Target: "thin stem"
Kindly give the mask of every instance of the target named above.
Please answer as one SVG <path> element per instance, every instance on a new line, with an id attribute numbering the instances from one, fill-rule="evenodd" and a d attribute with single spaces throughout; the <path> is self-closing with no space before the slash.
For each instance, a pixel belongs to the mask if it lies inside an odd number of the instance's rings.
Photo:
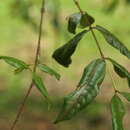
<path id="1" fill-rule="evenodd" d="M 89 21 L 88 20 L 89 26 L 89 28 L 95 41 L 101 56 L 101 58 L 105 60 L 105 57 L 102 51 L 99 43 L 97 39 L 94 31 L 92 30 L 95 28 L 91 27 L 91 25 Z M 110 71 L 109 69 L 109 74 L 112 81 L 113 87 L 115 91 L 116 94 L 118 91 L 117 89 L 116 91 L 116 84 L 113 77 L 110 72 Z M 73 0 L 75 4 L 79 10 L 82 15 L 83 15 L 83 11 L 84 12 L 81 8 L 77 0 Z"/>
<path id="2" fill-rule="evenodd" d="M 93 36 L 93 38 L 94 38 L 99 51 L 102 58 L 103 60 L 105 56 L 104 55 L 102 51 L 98 41 L 94 32 L 91 26 L 90 27 L 91 32 Z"/>
<path id="3" fill-rule="evenodd" d="M 102 51 L 99 43 L 94 32 L 92 27 L 91 26 L 90 22 L 88 21 L 90 26 L 89 27 L 93 37 L 94 38 L 99 51 L 102 59 L 104 59 L 105 56 L 104 55 Z M 75 4 L 79 10 L 82 15 L 83 15 L 83 11 L 84 12 L 81 8 L 77 0 L 73 0 Z"/>
<path id="4" fill-rule="evenodd" d="M 22 103 L 17 114 L 16 118 L 13 123 L 13 125 L 12 125 L 10 130 L 14 130 L 15 127 L 17 122 L 18 122 L 19 119 L 22 112 L 24 108 L 25 103 L 30 93 L 33 86 L 33 83 L 31 83 L 26 95 L 24 98 Z"/>
<path id="5" fill-rule="evenodd" d="M 39 58 L 40 52 L 41 38 L 42 32 L 43 18 L 45 10 L 44 7 L 44 0 L 42 0 L 41 13 L 40 24 L 39 29 L 39 33 L 37 47 L 35 58 L 34 66 L 33 69 L 33 73 L 37 72 L 36 71 Z M 24 98 L 23 103 L 22 101 L 21 106 L 13 123 L 10 130 L 14 130 L 17 123 L 21 115 L 25 105 L 25 103 L 27 99 L 30 94 L 33 87 L 33 83 L 31 80 L 31 83 L 27 92 L 27 93 Z"/>
<path id="6" fill-rule="evenodd" d="M 37 47 L 36 54 L 35 58 L 36 56 L 35 60 L 34 69 L 33 67 L 33 72 L 36 72 L 36 68 L 38 67 L 36 67 L 38 63 L 38 60 L 40 52 L 41 40 L 42 31 L 43 19 L 45 9 L 44 8 L 44 0 L 42 0 L 41 14 L 40 24 L 39 29 L 39 34 Z"/>
<path id="7" fill-rule="evenodd" d="M 77 0 L 73 0 L 75 4 L 79 10 L 82 15 L 84 11 L 82 10 Z"/>

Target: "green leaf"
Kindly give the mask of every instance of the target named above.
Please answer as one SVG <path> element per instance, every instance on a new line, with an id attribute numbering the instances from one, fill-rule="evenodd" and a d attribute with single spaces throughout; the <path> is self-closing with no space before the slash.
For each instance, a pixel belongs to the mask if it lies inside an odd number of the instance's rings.
<path id="1" fill-rule="evenodd" d="M 79 33 L 73 38 L 64 45 L 61 47 L 55 50 L 55 51 L 52 56 L 57 62 L 65 67 L 68 67 L 71 62 L 72 62 L 71 57 L 75 51 L 77 46 L 79 42 L 82 38 L 88 31 L 89 30 L 85 30 Z"/>
<path id="2" fill-rule="evenodd" d="M 95 68 L 94 65 L 92 63 L 87 66 L 89 66 L 88 69 L 89 69 L 87 73 L 89 72 L 90 73 L 86 76 L 90 76 L 90 78 L 86 78 L 85 76 L 85 80 L 81 80 L 84 81 L 80 83 L 85 83 L 84 86 L 80 87 L 79 87 L 74 91 L 69 94 L 69 95 L 64 98 L 64 102 L 61 110 L 55 122 L 53 123 L 58 123 L 58 122 L 66 120 L 70 120 L 73 117 L 80 111 L 83 109 L 94 100 L 97 95 L 99 91 L 99 87 L 101 84 L 105 76 L 105 66 L 106 66 L 104 61 L 102 60 L 99 61 L 99 59 L 95 62 L 98 62 L 98 65 L 95 65 Z M 93 69 L 90 69 L 91 68 L 90 65 L 91 65 Z M 101 66 L 99 65 L 100 63 L 101 65 Z"/>
<path id="3" fill-rule="evenodd" d="M 32 80 L 35 85 L 44 97 L 49 101 L 49 98 L 47 90 L 40 76 L 39 76 L 35 74 L 33 74 L 33 76 Z"/>
<path id="4" fill-rule="evenodd" d="M 76 33 L 76 29 L 78 25 L 80 28 L 85 28 L 89 26 L 95 22 L 94 18 L 85 12 L 82 14 L 79 12 L 77 13 L 75 13 L 69 16 L 68 25 L 68 31 L 71 33 L 75 34 Z"/>
<path id="5" fill-rule="evenodd" d="M 104 28 L 98 25 L 97 24 L 96 29 L 102 33 L 105 39 L 111 46 L 115 48 L 119 51 L 120 51 L 120 53 L 124 55 L 129 58 L 130 58 L 130 52 L 121 41 L 120 41 L 110 32 Z"/>
<path id="6" fill-rule="evenodd" d="M 126 97 L 126 100 L 130 102 L 130 93 L 126 92 L 119 92 L 125 99 Z"/>
<path id="7" fill-rule="evenodd" d="M 81 28 L 84 28 L 89 26 L 95 22 L 94 18 L 88 14 L 86 13 L 84 13 L 81 18 L 80 23 Z"/>
<path id="8" fill-rule="evenodd" d="M 115 71 L 121 78 L 127 78 L 127 80 L 130 88 L 130 73 L 121 65 L 117 63 L 117 62 L 110 58 L 105 58 L 108 60 L 112 63 Z"/>
<path id="9" fill-rule="evenodd" d="M 89 82 L 89 84 L 91 80 L 91 84 L 96 84 L 96 82 L 100 82 L 98 83 L 102 82 L 102 81 L 104 78 L 106 68 L 106 64 L 104 60 L 100 59 L 95 59 L 97 60 L 93 60 L 90 64 L 85 67 L 83 74 L 79 83 L 78 82 L 78 87 L 82 87 L 83 86 Z"/>
<path id="10" fill-rule="evenodd" d="M 83 109 L 90 103 L 94 100 L 98 93 L 98 90 L 93 88 L 93 87 L 88 86 L 86 89 L 86 87 L 82 87 L 82 88 L 71 93 L 67 96 L 64 98 L 64 102 L 61 110 L 55 122 L 54 122 L 55 124 L 65 120 L 69 120 L 74 116 L 80 111 Z"/>
<path id="11" fill-rule="evenodd" d="M 124 105 L 120 98 L 116 95 L 114 95 L 111 101 L 111 105 L 112 119 L 113 130 L 124 130 L 123 127 L 123 118 L 125 114 L 125 110 Z"/>
<path id="12" fill-rule="evenodd" d="M 52 76 L 53 76 L 58 80 L 60 80 L 60 73 L 59 75 L 56 71 L 44 64 L 38 64 L 38 68 L 42 71 L 51 75 Z"/>
<path id="13" fill-rule="evenodd" d="M 3 60 L 10 65 L 18 69 L 20 68 L 23 69 L 28 69 L 29 67 L 30 66 L 23 61 L 18 59 L 17 59 L 13 57 L 5 56 L 0 56 L 0 60 Z"/>
<path id="14" fill-rule="evenodd" d="M 77 25 L 80 23 L 81 15 L 81 13 L 75 13 L 71 15 L 70 14 L 68 21 L 68 31 L 71 33 L 75 34 L 76 32 Z"/>

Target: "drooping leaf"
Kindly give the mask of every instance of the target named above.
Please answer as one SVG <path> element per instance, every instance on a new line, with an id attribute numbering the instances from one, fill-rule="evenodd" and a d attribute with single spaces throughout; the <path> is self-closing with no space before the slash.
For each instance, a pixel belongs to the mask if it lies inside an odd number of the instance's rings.
<path id="1" fill-rule="evenodd" d="M 89 26 L 95 22 L 94 18 L 88 14 L 86 13 L 84 13 L 81 18 L 80 23 L 81 28 L 84 28 Z"/>
<path id="2" fill-rule="evenodd" d="M 69 120 L 74 116 L 80 111 L 85 108 L 88 104 L 92 102 L 97 95 L 98 94 L 98 90 L 97 90 L 92 87 L 82 87 L 82 88 L 73 92 L 64 98 L 64 103 L 62 108 L 61 109 L 60 113 L 57 118 L 55 122 L 54 122 L 55 124 L 61 122 L 59 121 Z"/>
<path id="3" fill-rule="evenodd" d="M 75 13 L 69 16 L 68 23 L 68 31 L 71 33 L 75 34 L 76 33 L 76 29 L 78 25 L 80 28 L 85 28 L 89 26 L 95 22 L 94 18 L 85 12 L 82 14 L 79 12 L 77 13 Z"/>
<path id="4" fill-rule="evenodd" d="M 42 71 L 51 75 L 52 76 L 54 76 L 58 81 L 60 78 L 60 73 L 59 75 L 56 71 L 44 64 L 38 64 L 38 68 Z"/>
<path id="5" fill-rule="evenodd" d="M 125 98 L 126 98 L 126 101 L 127 99 L 130 103 L 130 93 L 126 92 L 118 92 Z"/>
<path id="6" fill-rule="evenodd" d="M 94 84 L 98 81 L 99 82 L 98 80 L 102 80 L 100 81 L 101 83 L 104 78 L 105 68 L 106 67 L 105 64 L 106 64 L 104 60 L 100 59 L 95 59 L 97 60 L 92 61 L 90 64 L 85 67 L 83 74 L 79 83 L 78 82 L 78 87 L 81 87 L 85 85 L 86 84 L 88 83 L 86 82 L 90 82 L 90 78 L 93 85 Z M 102 74 L 102 79 L 101 77 Z"/>
<path id="7" fill-rule="evenodd" d="M 119 51 L 120 51 L 120 53 L 124 55 L 129 58 L 130 58 L 130 52 L 124 44 L 120 41 L 110 32 L 106 29 L 98 25 L 97 24 L 96 29 L 102 33 L 105 39 L 111 46 L 115 48 Z"/>
<path id="8" fill-rule="evenodd" d="M 84 86 L 80 87 L 79 87 L 74 91 L 69 94 L 69 95 L 64 98 L 64 103 L 62 107 L 61 111 L 58 116 L 55 122 L 53 123 L 59 123 L 60 121 L 69 120 L 74 116 L 80 111 L 83 109 L 90 103 L 94 100 L 97 95 L 99 91 L 99 87 L 101 84 L 105 76 L 105 66 L 106 66 L 104 61 L 102 60 L 99 62 L 97 59 L 98 64 L 102 64 L 102 65 L 97 67 L 95 64 L 95 68 L 94 70 L 94 65 L 91 63 L 93 69 L 90 68 L 92 67 L 88 67 L 88 69 L 91 69 L 87 72 L 91 71 L 90 72 L 88 76 L 90 76 L 90 78 L 85 78 L 85 80 L 81 80 L 85 83 Z M 87 65 L 90 66 L 90 65 L 91 64 Z"/>
<path id="9" fill-rule="evenodd" d="M 123 125 L 123 118 L 125 114 L 125 110 L 124 105 L 120 98 L 116 95 L 114 95 L 111 101 L 111 105 L 112 119 L 113 130 L 124 130 Z"/>
<path id="10" fill-rule="evenodd" d="M 45 98 L 49 101 L 49 98 L 47 90 L 40 76 L 39 76 L 34 73 L 33 76 L 32 80 L 35 85 L 37 88 Z"/>
<path id="11" fill-rule="evenodd" d="M 115 71 L 121 78 L 127 78 L 127 80 L 130 88 L 130 73 L 121 65 L 117 63 L 117 62 L 110 58 L 105 58 L 108 60 L 112 63 Z"/>
<path id="12" fill-rule="evenodd" d="M 64 45 L 61 47 L 55 50 L 55 51 L 52 56 L 57 62 L 65 67 L 68 67 L 71 62 L 72 62 L 71 57 L 75 51 L 77 46 L 79 42 L 82 38 L 88 31 L 89 30 L 85 30 L 79 33 L 73 38 Z"/>
<path id="13" fill-rule="evenodd" d="M 76 32 L 77 25 L 80 23 L 81 15 L 81 13 L 75 13 L 71 15 L 70 14 L 68 21 L 68 31 L 71 33 L 75 34 Z"/>
<path id="14" fill-rule="evenodd" d="M 0 60 L 3 60 L 10 65 L 18 69 L 20 68 L 23 69 L 21 68 L 25 69 L 28 69 L 29 65 L 24 62 L 24 61 L 17 59 L 13 57 L 5 56 L 0 56 Z"/>

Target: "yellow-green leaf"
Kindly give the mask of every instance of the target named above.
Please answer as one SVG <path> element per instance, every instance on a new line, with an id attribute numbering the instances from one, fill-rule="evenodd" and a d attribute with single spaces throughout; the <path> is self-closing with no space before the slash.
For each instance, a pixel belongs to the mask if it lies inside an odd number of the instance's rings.
<path id="1" fill-rule="evenodd" d="M 32 80 L 35 85 L 37 88 L 46 99 L 49 100 L 49 96 L 46 88 L 43 82 L 41 77 L 34 73 L 33 76 Z"/>
<path id="2" fill-rule="evenodd" d="M 5 56 L 0 56 L 0 60 L 3 60 L 10 65 L 18 69 L 19 68 L 28 69 L 29 65 L 27 64 L 23 61 L 13 57 Z"/>
<path id="3" fill-rule="evenodd" d="M 56 71 L 44 64 L 38 64 L 38 68 L 42 71 L 51 75 L 52 76 L 54 76 L 58 81 L 60 78 L 60 73 L 59 75 Z"/>

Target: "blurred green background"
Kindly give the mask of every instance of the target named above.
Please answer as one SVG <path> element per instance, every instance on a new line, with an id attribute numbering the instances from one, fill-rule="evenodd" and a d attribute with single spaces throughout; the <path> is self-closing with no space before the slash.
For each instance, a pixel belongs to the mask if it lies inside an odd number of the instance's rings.
<path id="1" fill-rule="evenodd" d="M 23 113 L 17 125 L 17 130 L 108 130 L 112 129 L 111 124 L 111 113 L 109 107 L 110 100 L 113 94 L 112 82 L 108 73 L 107 75 L 103 84 L 102 83 L 101 92 L 94 102 L 70 121 L 67 121 L 54 126 L 52 123 L 56 116 L 62 103 L 64 96 L 75 89 L 75 87 L 80 79 L 84 68 L 90 61 L 100 56 L 92 36 L 90 33 L 82 40 L 78 47 L 76 52 L 72 58 L 73 62 L 67 69 L 57 64 L 51 57 L 54 50 L 69 40 L 74 35 L 67 33 L 67 16 L 78 11 L 72 0 L 46 0 L 46 13 L 44 17 L 44 24 L 43 26 L 41 60 L 46 64 L 58 71 L 62 76 L 59 82 L 52 77 L 45 74 L 41 74 L 45 83 L 53 102 L 52 109 L 48 110 L 47 104 L 38 91 L 34 87 L 31 94 L 28 99 Z M 38 30 L 40 15 L 39 11 L 41 0 L 7 0 L 0 2 L 0 55 L 12 56 L 23 60 L 31 64 L 34 60 L 38 36 Z M 129 15 L 130 9 L 130 0 L 95 0 L 89 1 L 81 0 L 80 3 L 82 8 L 87 11 L 96 19 L 96 24 L 103 26 L 112 32 L 130 49 L 130 19 Z M 23 72 L 19 75 L 13 75 L 13 68 L 1 61 L 0 64 L 0 130 L 8 130 L 16 115 L 23 98 L 29 86 L 31 79 L 31 74 L 27 72 Z M 96 32 L 100 44 L 105 55 L 114 58 L 123 65 L 130 71 L 130 62 L 127 58 L 123 56 L 117 51 L 108 45 L 107 45 L 100 33 Z M 110 70 L 116 83 L 118 89 L 129 91 L 126 81 L 119 78 L 112 70 L 112 66 L 108 63 L 108 67 Z M 129 130 L 130 128 L 129 122 L 130 106 L 124 99 L 121 99 L 125 101 L 127 112 L 124 121 L 125 128 Z"/>

